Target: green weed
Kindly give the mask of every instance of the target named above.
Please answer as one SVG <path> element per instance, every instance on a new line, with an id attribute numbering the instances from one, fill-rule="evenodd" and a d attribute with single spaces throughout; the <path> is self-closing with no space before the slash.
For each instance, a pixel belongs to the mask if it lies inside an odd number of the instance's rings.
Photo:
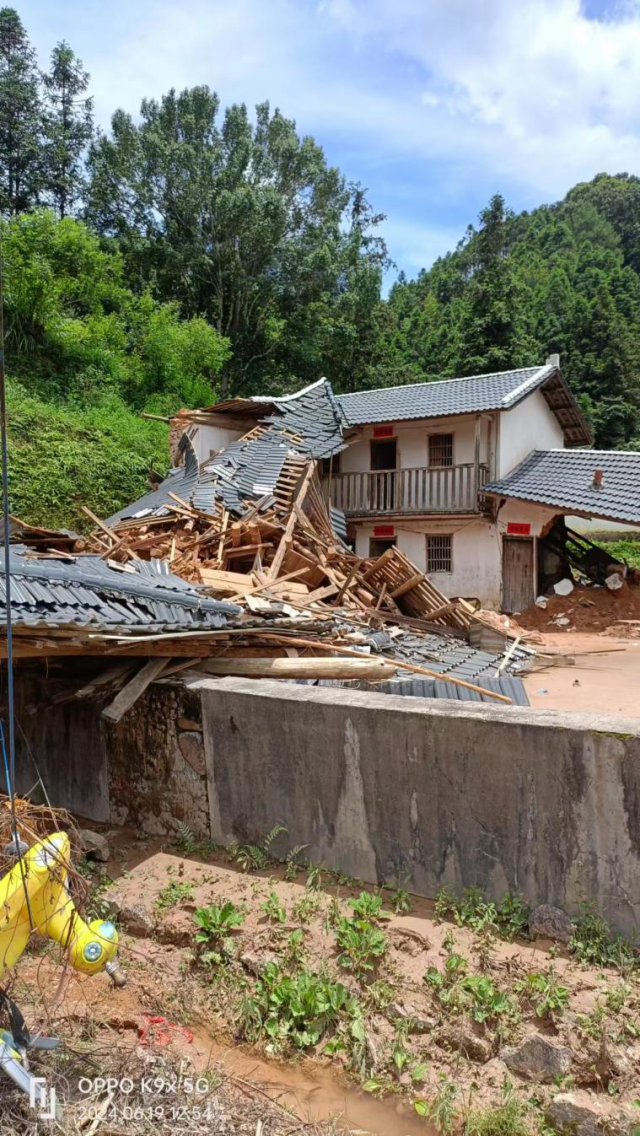
<path id="1" fill-rule="evenodd" d="M 259 844 L 250 844 L 242 845 L 234 844 L 230 846 L 229 853 L 232 859 L 242 867 L 243 871 L 248 872 L 266 870 L 273 861 L 271 853 L 271 847 L 276 838 L 280 835 L 288 831 L 284 825 L 276 824 Z"/>
<path id="2" fill-rule="evenodd" d="M 507 892 L 499 904 L 488 901 L 483 891 L 476 887 L 463 889 L 461 896 L 457 896 L 449 889 L 445 887 L 438 892 L 435 904 L 435 914 L 440 919 L 452 918 L 459 926 L 469 927 L 477 932 L 493 933 L 508 941 L 526 936 L 530 910 L 528 905 L 519 897 Z"/>
<path id="3" fill-rule="evenodd" d="M 537 1017 L 544 1018 L 562 1013 L 568 1004 L 569 1000 L 569 991 L 567 987 L 560 983 L 552 965 L 546 972 L 533 972 L 528 974 L 525 979 L 517 981 L 514 985 L 515 992 L 526 1000 L 534 1009 Z"/>
<path id="4" fill-rule="evenodd" d="M 261 906 L 261 910 L 265 912 L 270 922 L 280 924 L 285 923 L 287 918 L 286 908 L 279 901 L 276 891 L 271 890 L 269 897 Z"/>
<path id="5" fill-rule="evenodd" d="M 377 962 L 388 950 L 388 942 L 383 930 L 364 919 L 341 917 L 336 930 L 336 940 L 341 951 L 339 962 L 343 967 L 353 970 L 355 974 L 361 977 L 367 972 L 372 971 Z"/>
<path id="6" fill-rule="evenodd" d="M 600 916 L 592 903 L 583 903 L 581 916 L 576 920 L 574 932 L 569 944 L 569 949 L 584 965 L 596 967 L 614 967 L 624 973 L 638 966 L 640 961 L 636 950 L 632 944 L 620 935 L 614 936 L 607 922 Z"/>
<path id="7" fill-rule="evenodd" d="M 410 913 L 413 909 L 413 905 L 409 893 L 404 889 L 399 887 L 392 891 L 389 897 L 389 901 L 393 910 L 396 915 L 401 915 Z"/>
<path id="8" fill-rule="evenodd" d="M 464 1132 L 465 1136 L 530 1136 L 531 1130 L 525 1109 L 519 1102 L 512 1098 L 499 1106 L 472 1112 L 466 1120 Z"/>
<path id="9" fill-rule="evenodd" d="M 219 943 L 230 934 L 233 929 L 241 926 L 245 918 L 245 913 L 231 901 L 226 901 L 221 905 L 214 904 L 196 909 L 194 919 L 199 929 L 195 937 L 197 942 L 211 944 Z"/>
<path id="10" fill-rule="evenodd" d="M 427 1117 L 433 1124 L 440 1136 L 450 1136 L 455 1131 L 459 1118 L 457 1103 L 459 1098 L 459 1090 L 456 1084 L 448 1080 L 445 1075 L 441 1074 L 439 1083 L 433 1100 L 429 1102 L 418 1100 L 414 1102 L 414 1109 L 418 1115 Z"/>
<path id="11" fill-rule="evenodd" d="M 241 1031 L 247 1040 L 255 1043 L 266 1036 L 279 1049 L 290 1047 L 303 1050 L 317 1044 L 329 1030 L 336 1026 L 341 1016 L 353 1003 L 343 984 L 330 981 L 326 976 L 304 970 L 293 976 L 284 974 L 277 964 L 269 963 L 253 994 L 244 998 L 240 1012 Z"/>
<path id="12" fill-rule="evenodd" d="M 160 909 L 168 909 L 173 907 L 185 900 L 193 898 L 194 884 L 185 880 L 180 882 L 171 882 L 161 890 L 156 901 L 156 907 Z"/>

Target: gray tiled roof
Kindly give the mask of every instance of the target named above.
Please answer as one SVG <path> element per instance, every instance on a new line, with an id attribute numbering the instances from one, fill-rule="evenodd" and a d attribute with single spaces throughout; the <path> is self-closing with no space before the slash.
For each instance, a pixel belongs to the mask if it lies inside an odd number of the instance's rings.
<path id="1" fill-rule="evenodd" d="M 287 455 L 293 453 L 315 458 L 328 457 L 344 448 L 341 429 L 341 414 L 329 383 L 322 379 L 294 395 L 277 400 L 269 400 L 268 407 L 277 411 L 260 421 L 269 428 L 258 437 L 238 438 L 199 468 L 195 454 L 186 434 L 182 435 L 181 446 L 185 454 L 185 464 L 173 470 L 157 489 L 125 507 L 109 519 L 109 524 L 141 515 L 162 515 L 168 513 L 168 506 L 173 503 L 171 492 L 204 512 L 213 511 L 217 500 L 235 515 L 240 515 L 275 489 Z"/>
<path id="2" fill-rule="evenodd" d="M 457 414 L 492 411 L 510 408 L 552 376 L 558 369 L 552 363 L 543 366 L 524 368 L 502 372 L 377 389 L 337 396 L 337 401 L 349 425 L 446 416 Z"/>
<path id="3" fill-rule="evenodd" d="M 12 546 L 10 557 L 12 600 L 12 625 L 32 627 L 70 627 L 98 631 L 158 632 L 172 630 L 188 631 L 221 627 L 241 611 L 237 606 L 213 599 L 171 573 L 166 562 L 159 560 L 132 563 L 133 571 L 114 569 L 97 555 L 81 555 L 74 560 L 30 558 L 23 546 Z M 6 620 L 6 600 L 4 566 L 3 561 L 0 565 L 0 622 Z"/>
<path id="4" fill-rule="evenodd" d="M 600 518 L 640 524 L 640 452 L 577 450 L 535 450 L 507 476 L 483 487 L 483 493 L 545 504 L 570 512 L 585 513 Z M 593 476 L 596 469 L 604 470 L 603 484 L 599 489 L 593 486 Z"/>

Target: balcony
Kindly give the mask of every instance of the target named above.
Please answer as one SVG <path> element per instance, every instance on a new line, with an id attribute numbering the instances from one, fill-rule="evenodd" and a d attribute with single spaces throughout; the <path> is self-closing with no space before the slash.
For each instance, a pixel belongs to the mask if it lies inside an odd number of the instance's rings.
<path id="1" fill-rule="evenodd" d="M 488 465 L 470 463 L 444 467 L 421 467 L 396 470 L 342 473 L 322 481 L 325 498 L 348 515 L 383 514 L 395 513 L 412 514 L 478 513 L 482 511 L 478 498 L 478 490 L 489 481 Z"/>

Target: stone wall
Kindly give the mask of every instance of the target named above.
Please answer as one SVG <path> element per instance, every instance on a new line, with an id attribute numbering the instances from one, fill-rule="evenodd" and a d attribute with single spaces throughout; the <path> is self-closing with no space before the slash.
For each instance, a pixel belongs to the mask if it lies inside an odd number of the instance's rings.
<path id="1" fill-rule="evenodd" d="M 198 695 L 190 692 L 180 683 L 152 685 L 115 727 L 104 720 L 101 725 L 108 771 L 111 822 L 122 825 L 134 825 L 149 833 L 161 835 L 176 832 L 180 823 L 185 823 L 195 836 L 209 837 L 209 820 L 201 718 L 201 701 Z"/>
<path id="2" fill-rule="evenodd" d="M 509 890 L 521 893 L 533 904 L 551 902 L 575 914 L 582 899 L 594 899 L 611 924 L 629 935 L 637 932 L 640 904 L 640 723 L 624 719 L 444 701 L 438 703 L 365 692 L 230 679 L 209 679 L 190 686 L 201 694 L 213 838 L 223 843 L 234 839 L 255 841 L 278 821 L 287 825 L 289 845 L 309 844 L 304 856 L 372 882 L 394 880 L 423 895 L 433 896 L 444 883 L 456 888 L 478 884 L 497 898 Z"/>
<path id="3" fill-rule="evenodd" d="M 456 702 L 409 699 L 375 693 L 241 679 L 205 679 L 152 686 L 115 727 L 101 719 L 99 706 L 92 703 L 53 704 L 53 696 L 78 689 L 78 680 L 21 678 L 17 682 L 19 791 L 28 792 L 36 781 L 31 754 L 42 773 L 51 801 L 88 818 L 130 825 L 158 835 L 175 834 L 181 821 L 196 835 L 222 842 L 259 840 L 278 822 L 289 828 L 276 849 L 308 844 L 304 856 L 372 882 L 395 881 L 416 892 L 432 897 L 444 883 L 456 888 L 478 884 L 497 898 L 512 889 L 533 903 L 550 902 L 575 914 L 582 899 L 593 899 L 612 925 L 631 936 L 637 929 L 640 906 L 640 722 L 633 720 Z"/>
<path id="4" fill-rule="evenodd" d="M 161 835 L 175 833 L 183 821 L 196 836 L 209 836 L 209 815 L 202 734 L 200 694 L 191 694 L 181 683 L 151 686 L 116 726 L 100 717 L 101 706 L 92 701 L 55 702 L 56 697 L 71 696 L 83 683 L 82 675 L 49 678 L 18 674 L 16 682 L 16 711 L 17 729 L 16 764 L 18 792 L 43 800 L 43 794 L 37 783 L 39 770 L 51 803 L 87 819 L 135 826 L 147 832 Z"/>

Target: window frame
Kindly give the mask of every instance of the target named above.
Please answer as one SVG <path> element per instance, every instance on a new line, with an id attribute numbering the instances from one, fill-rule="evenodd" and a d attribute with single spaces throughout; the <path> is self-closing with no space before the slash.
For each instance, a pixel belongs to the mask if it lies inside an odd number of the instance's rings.
<path id="1" fill-rule="evenodd" d="M 448 469 L 454 466 L 455 435 L 453 431 L 428 433 L 427 438 L 427 460 L 429 469 Z M 440 461 L 437 462 L 432 460 L 431 451 L 432 444 L 439 443 L 442 451 L 444 439 L 450 439 L 450 446 L 449 451 L 450 461 L 446 462 Z"/>
<path id="2" fill-rule="evenodd" d="M 426 570 L 428 575 L 442 573 L 451 574 L 453 571 L 453 533 L 429 533 L 425 534 L 426 548 Z M 439 566 L 437 567 L 432 567 L 430 543 L 432 541 L 448 541 L 448 567 Z M 440 555 L 439 559 L 443 559 L 442 553 L 446 551 L 446 547 L 439 549 Z"/>

